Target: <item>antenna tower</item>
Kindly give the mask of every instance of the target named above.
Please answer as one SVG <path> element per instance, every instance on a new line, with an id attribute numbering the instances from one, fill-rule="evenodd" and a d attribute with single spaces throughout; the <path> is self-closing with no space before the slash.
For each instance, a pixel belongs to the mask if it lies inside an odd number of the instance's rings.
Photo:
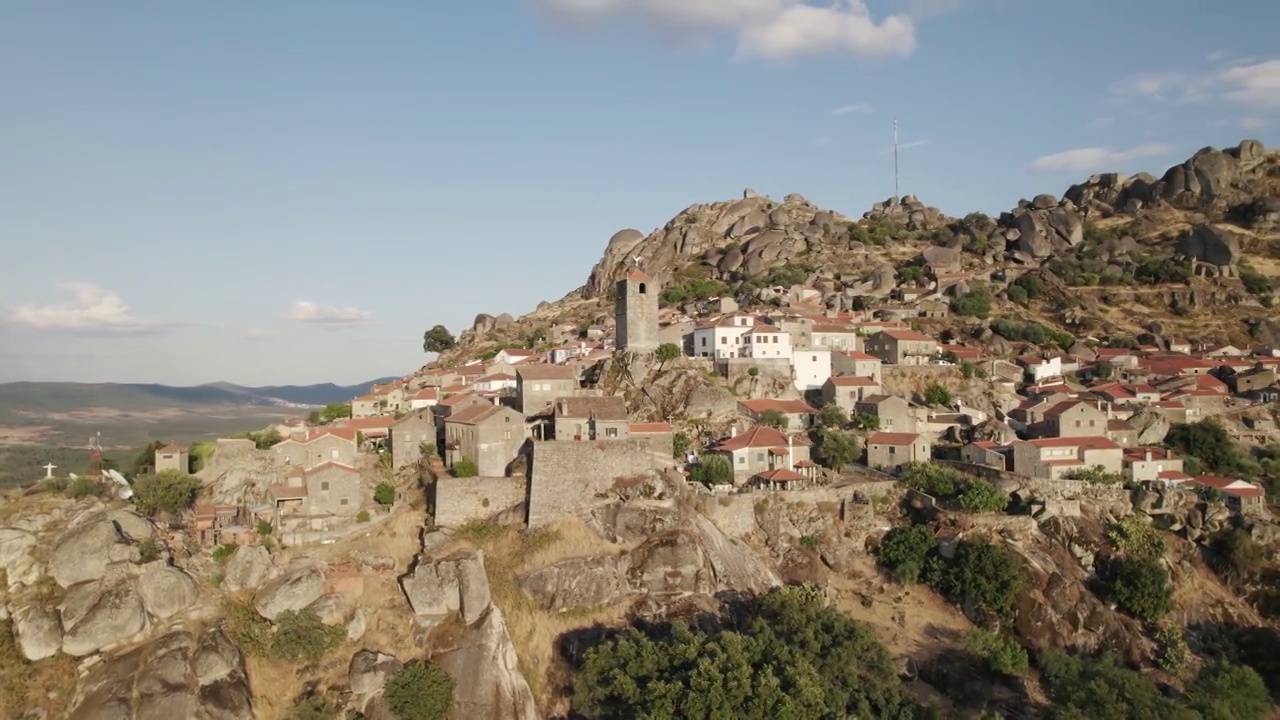
<path id="1" fill-rule="evenodd" d="M 899 171 L 898 148 L 898 131 L 899 127 L 898 120 L 895 116 L 893 119 L 893 146 L 894 168 L 894 204 L 898 204 L 900 196 L 899 187 Z"/>
<path id="2" fill-rule="evenodd" d="M 95 433 L 89 440 L 88 448 L 90 460 L 90 479 L 93 483 L 98 484 L 102 483 L 103 479 L 102 474 L 102 459 L 100 439 L 100 433 Z"/>

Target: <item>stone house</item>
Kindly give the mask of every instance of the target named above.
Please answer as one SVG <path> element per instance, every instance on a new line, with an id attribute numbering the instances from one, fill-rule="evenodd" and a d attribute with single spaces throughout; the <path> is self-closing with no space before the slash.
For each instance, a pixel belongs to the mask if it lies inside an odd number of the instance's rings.
<path id="1" fill-rule="evenodd" d="M 1080 437 L 1106 435 L 1110 413 L 1102 409 L 1102 400 L 1095 403 L 1078 400 L 1069 400 L 1056 404 L 1045 412 L 1043 421 L 1044 435 L 1048 437 Z"/>
<path id="2" fill-rule="evenodd" d="M 865 340 L 865 352 L 890 364 L 907 365 L 929 365 L 938 351 L 938 344 L 933 338 L 912 330 L 896 329 L 885 329 Z"/>
<path id="3" fill-rule="evenodd" d="M 868 415 L 879 419 L 878 429 L 882 431 L 902 433 L 912 433 L 917 431 L 918 415 L 907 400 L 897 395 L 888 395 L 879 394 L 865 396 L 854 405 L 853 415 Z"/>
<path id="4" fill-rule="evenodd" d="M 473 406 L 452 415 L 445 421 L 445 447 L 447 464 L 452 467 L 465 457 L 474 462 L 480 477 L 502 477 L 507 475 L 508 468 L 520 453 L 526 440 L 524 417 L 519 411 L 500 405 L 489 404 L 482 406 Z"/>
<path id="5" fill-rule="evenodd" d="M 349 428 L 323 428 L 310 431 L 307 435 L 285 439 L 273 446 L 271 450 L 278 462 L 285 465 L 306 469 L 326 463 L 335 463 L 346 466 L 354 466 L 358 450 L 356 443 L 356 430 Z"/>
<path id="6" fill-rule="evenodd" d="M 471 407 L 492 405 L 491 401 L 471 392 L 467 392 L 449 396 L 445 398 L 431 408 L 435 424 L 439 433 L 443 432 L 445 422 L 451 415 Z"/>
<path id="7" fill-rule="evenodd" d="M 579 387 L 575 370 L 571 366 L 537 364 L 516 368 L 518 408 L 527 415 L 538 414 L 548 409 L 557 398 L 576 396 Z"/>
<path id="8" fill-rule="evenodd" d="M 1122 459 L 1123 472 L 1130 481 L 1137 482 L 1164 480 L 1167 473 L 1180 473 L 1184 470 L 1183 461 L 1169 450 L 1158 447 L 1132 447 L 1124 449 Z"/>
<path id="9" fill-rule="evenodd" d="M 961 447 L 960 452 L 961 460 L 968 463 L 987 466 L 1004 470 L 1008 469 L 1009 454 L 1010 448 L 991 441 L 975 441 Z"/>
<path id="10" fill-rule="evenodd" d="M 824 405 L 835 405 L 841 408 L 846 414 L 851 415 L 855 413 L 856 404 L 868 396 L 881 394 L 881 388 L 874 378 L 859 376 L 844 375 L 835 377 L 831 377 L 822 385 L 822 396 Z"/>
<path id="11" fill-rule="evenodd" d="M 377 416 L 382 413 L 382 397 L 376 394 L 371 393 L 354 398 L 351 403 L 351 418 L 364 418 Z"/>
<path id="12" fill-rule="evenodd" d="M 554 404 L 554 432 L 556 440 L 579 440 L 623 439 L 629 436 L 629 423 L 627 410 L 624 399 L 619 396 L 579 397 L 558 398 Z"/>
<path id="13" fill-rule="evenodd" d="M 188 449 L 174 444 L 170 444 L 156 450 L 154 457 L 154 472 L 158 474 L 167 471 L 177 472 L 183 474 L 188 474 L 190 469 Z"/>
<path id="14" fill-rule="evenodd" d="M 1259 364 L 1256 368 L 1228 374 L 1225 379 L 1232 392 L 1236 394 L 1248 393 L 1266 388 L 1276 383 L 1277 377 L 1275 369 L 1271 367 L 1265 367 Z"/>
<path id="15" fill-rule="evenodd" d="M 1257 512 L 1263 509 L 1265 505 L 1265 494 L 1261 487 L 1249 482 L 1237 479 L 1213 476 L 1199 476 L 1185 482 L 1186 486 L 1205 488 L 1215 490 L 1220 493 L 1227 507 L 1237 513 Z"/>
<path id="16" fill-rule="evenodd" d="M 824 347 L 834 350 L 851 350 L 856 351 L 860 349 L 861 337 L 855 328 L 843 325 L 824 323 L 814 323 L 810 331 L 811 335 L 811 345 L 815 347 Z"/>
<path id="17" fill-rule="evenodd" d="M 816 410 L 801 400 L 782 400 L 769 398 L 739 400 L 738 405 L 739 412 L 747 416 L 755 423 L 759 423 L 767 412 L 774 411 L 782 414 L 787 420 L 786 430 L 794 432 L 809 428 L 812 424 L 814 414 Z"/>
<path id="18" fill-rule="evenodd" d="M 798 463 L 810 461 L 810 450 L 808 441 L 764 426 L 758 426 L 744 433 L 733 432 L 730 437 L 720 441 L 705 452 L 725 456 L 734 469 L 735 483 L 741 485 L 759 473 L 780 468 L 794 468 Z"/>
<path id="19" fill-rule="evenodd" d="M 832 375 L 847 375 L 869 377 L 873 378 L 878 385 L 882 382 L 882 368 L 883 362 L 878 358 L 861 351 L 854 350 L 832 351 Z"/>
<path id="20" fill-rule="evenodd" d="M 919 318 L 934 319 L 942 319 L 948 317 L 949 313 L 949 304 L 936 300 L 927 300 L 917 304 L 917 314 Z"/>
<path id="21" fill-rule="evenodd" d="M 407 415 L 391 425 L 388 438 L 392 460 L 392 469 L 397 471 L 403 467 L 415 466 L 424 456 L 425 452 L 435 453 L 438 435 L 432 414 L 428 410 Z"/>
<path id="22" fill-rule="evenodd" d="M 277 510 L 277 516 L 283 524 L 286 519 L 303 521 L 314 530 L 328 529 L 328 519 L 354 517 L 361 508 L 361 480 L 359 472 L 352 466 L 331 462 L 327 462 L 307 469 L 295 468 L 285 475 L 283 483 L 271 486 L 269 490 Z"/>
<path id="23" fill-rule="evenodd" d="M 867 466 L 877 470 L 888 471 L 910 462 L 926 462 L 932 459 L 932 449 L 931 440 L 925 435 L 907 432 L 886 432 L 882 431 L 873 433 L 868 437 L 866 445 L 866 458 Z"/>
<path id="24" fill-rule="evenodd" d="M 191 510 L 190 527 L 193 537 L 201 547 L 210 547 L 223 544 L 241 544 L 248 536 L 257 534 L 245 532 L 250 528 L 242 515 L 242 508 L 236 505 L 197 505 Z M 233 539 L 238 542 L 228 542 Z"/>
<path id="25" fill-rule="evenodd" d="M 629 434 L 631 438 L 648 440 L 653 449 L 654 453 L 666 457 L 673 457 L 674 449 L 674 433 L 671 425 L 667 423 L 658 422 L 654 423 L 630 423 L 629 428 Z"/>
<path id="26" fill-rule="evenodd" d="M 1123 449 L 1116 443 L 1102 436 L 1093 437 L 1047 438 L 1025 441 L 1021 440 L 1013 442 L 1013 472 L 1036 479 L 1059 480 L 1074 473 L 1100 466 L 1108 473 L 1123 473 Z"/>

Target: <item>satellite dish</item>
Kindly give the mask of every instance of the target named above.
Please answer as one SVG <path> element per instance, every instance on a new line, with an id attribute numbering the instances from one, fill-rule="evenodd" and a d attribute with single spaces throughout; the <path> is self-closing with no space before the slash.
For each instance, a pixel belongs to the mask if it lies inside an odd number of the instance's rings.
<path id="1" fill-rule="evenodd" d="M 127 486 L 124 486 L 118 489 L 117 494 L 118 498 L 122 500 L 127 500 L 131 498 L 134 494 L 132 488 Z"/>
<path id="2" fill-rule="evenodd" d="M 80 477 L 76 474 L 74 473 L 68 473 L 68 478 L 72 480 L 76 480 Z"/>

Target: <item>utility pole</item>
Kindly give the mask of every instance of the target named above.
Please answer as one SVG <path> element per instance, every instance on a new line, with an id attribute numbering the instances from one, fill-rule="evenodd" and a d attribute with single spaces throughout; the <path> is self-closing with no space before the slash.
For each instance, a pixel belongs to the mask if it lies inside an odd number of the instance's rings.
<path id="1" fill-rule="evenodd" d="M 900 196 L 899 189 L 899 170 L 898 147 L 898 131 L 899 127 L 898 120 L 895 115 L 893 119 L 893 146 L 894 168 L 894 204 L 898 204 Z"/>

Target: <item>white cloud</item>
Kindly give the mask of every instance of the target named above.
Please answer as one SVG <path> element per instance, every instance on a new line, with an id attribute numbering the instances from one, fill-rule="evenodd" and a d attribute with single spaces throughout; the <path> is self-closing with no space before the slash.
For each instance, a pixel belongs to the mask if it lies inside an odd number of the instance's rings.
<path id="1" fill-rule="evenodd" d="M 1255 117 L 1246 117 L 1240 120 L 1240 127 L 1243 129 L 1256 129 L 1264 127 L 1269 124 L 1266 119 Z"/>
<path id="2" fill-rule="evenodd" d="M 1135 159 L 1162 155 L 1171 151 L 1171 147 L 1163 143 L 1148 143 L 1125 150 L 1118 151 L 1102 147 L 1080 148 L 1041 157 L 1035 160 L 1032 165 L 1034 170 L 1057 171 L 1079 171 L 1110 170 L 1121 164 Z"/>
<path id="3" fill-rule="evenodd" d="M 873 108 L 870 104 L 864 103 L 852 103 L 835 107 L 831 112 L 834 115 L 859 114 L 867 114 L 873 112 Z"/>
<path id="4" fill-rule="evenodd" d="M 685 37 L 731 32 L 737 39 L 736 58 L 781 61 L 804 56 L 840 53 L 865 58 L 909 55 L 916 47 L 915 26 L 909 14 L 888 15 L 879 21 L 872 17 L 864 0 L 835 0 L 825 7 L 810 6 L 805 0 L 535 0 L 556 20 L 571 27 L 586 30 L 612 20 L 637 22 L 668 36 Z"/>
<path id="5" fill-rule="evenodd" d="M 162 331 L 172 326 L 137 318 L 118 294 L 102 289 L 92 283 L 59 283 L 58 289 L 74 295 L 74 302 L 46 305 L 24 304 L 12 309 L 7 315 L 8 321 L 16 325 L 45 332 L 83 334 L 148 334 Z"/>
<path id="6" fill-rule="evenodd" d="M 1212 78 L 1176 72 L 1135 74 L 1111 85 L 1109 91 L 1113 99 L 1123 102 L 1138 100 L 1153 102 L 1167 102 L 1183 104 L 1204 102 L 1209 99 L 1214 82 Z"/>
<path id="7" fill-rule="evenodd" d="M 1271 60 L 1249 65 L 1237 65 L 1223 70 L 1217 78 L 1232 88 L 1223 94 L 1228 99 L 1252 107 L 1270 109 L 1280 109 L 1280 60 Z"/>
<path id="8" fill-rule="evenodd" d="M 331 306 L 324 306 L 308 301 L 298 301 L 293 306 L 288 317 L 295 321 L 315 324 L 334 329 L 352 327 L 369 323 L 372 319 L 371 313 L 354 308 L 343 308 Z"/>

